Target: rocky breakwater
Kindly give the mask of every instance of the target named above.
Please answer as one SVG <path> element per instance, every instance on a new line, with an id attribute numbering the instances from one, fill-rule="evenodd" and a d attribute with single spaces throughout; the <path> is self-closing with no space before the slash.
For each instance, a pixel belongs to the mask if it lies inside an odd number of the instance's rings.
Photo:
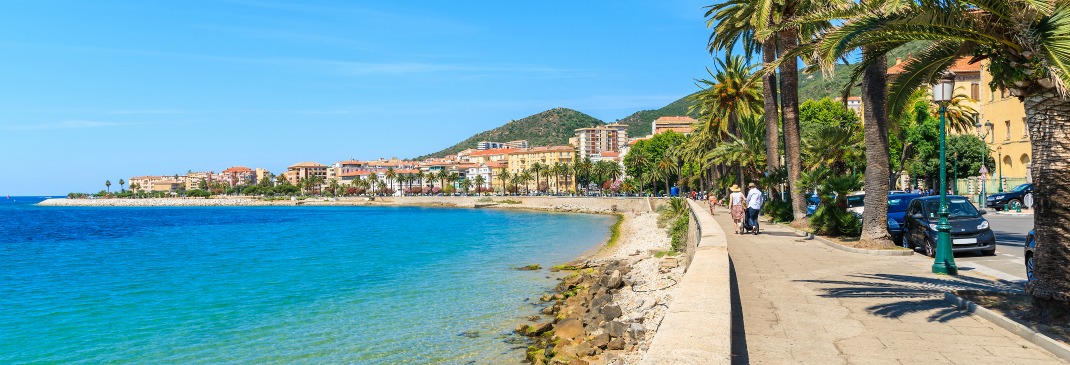
<path id="1" fill-rule="evenodd" d="M 652 285 L 661 286 L 661 290 L 670 288 L 683 271 L 675 268 L 675 260 L 639 259 L 632 258 L 590 262 L 581 267 L 566 267 L 573 272 L 562 279 L 553 292 L 539 299 L 545 305 L 540 316 L 530 317 L 531 323 L 519 324 L 516 329 L 517 333 L 530 337 L 534 343 L 528 348 L 526 359 L 532 364 L 566 364 L 575 365 L 598 364 L 624 364 L 636 362 L 642 357 L 664 315 L 665 304 L 672 298 L 667 290 L 657 294 L 645 287 Z"/>

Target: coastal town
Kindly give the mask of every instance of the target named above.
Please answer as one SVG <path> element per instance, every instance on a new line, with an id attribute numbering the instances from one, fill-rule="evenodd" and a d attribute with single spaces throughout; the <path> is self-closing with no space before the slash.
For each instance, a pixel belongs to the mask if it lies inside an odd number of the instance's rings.
<path id="1" fill-rule="evenodd" d="M 396 158 L 368 160 L 344 160 L 329 164 L 314 162 L 297 162 L 277 174 L 264 167 L 231 166 L 221 171 L 187 171 L 183 173 L 133 176 L 122 182 L 121 191 L 127 185 L 133 194 L 185 196 L 188 192 L 199 191 L 218 193 L 256 192 L 255 186 L 270 186 L 289 185 L 296 191 L 340 195 L 378 194 L 383 195 L 446 193 L 463 191 L 478 193 L 523 193 L 533 191 L 575 194 L 578 190 L 575 177 L 576 165 L 610 165 L 616 168 L 613 178 L 623 179 L 624 163 L 622 158 L 636 142 L 667 131 L 689 134 L 696 120 L 687 116 L 660 117 L 651 123 L 650 135 L 632 138 L 627 135 L 627 125 L 616 123 L 577 129 L 567 145 L 532 146 L 525 140 L 501 142 L 495 141 L 481 141 L 471 148 L 439 158 L 429 158 L 417 161 Z"/>

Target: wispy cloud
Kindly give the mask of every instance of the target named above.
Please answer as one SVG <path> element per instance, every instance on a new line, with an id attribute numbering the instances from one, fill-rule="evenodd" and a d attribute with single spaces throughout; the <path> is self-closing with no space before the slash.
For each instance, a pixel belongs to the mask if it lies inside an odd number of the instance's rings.
<path id="1" fill-rule="evenodd" d="M 0 129 L 9 130 L 56 130 L 79 129 L 90 129 L 112 127 L 137 125 L 145 123 L 114 122 L 85 120 L 66 120 L 62 121 L 49 123 L 41 123 L 6 126 L 0 127 Z"/>
<path id="2" fill-rule="evenodd" d="M 147 109 L 145 110 L 118 110 L 108 111 L 107 114 L 120 115 L 149 115 L 172 114 L 182 114 L 185 112 L 181 110 L 157 109 Z"/>

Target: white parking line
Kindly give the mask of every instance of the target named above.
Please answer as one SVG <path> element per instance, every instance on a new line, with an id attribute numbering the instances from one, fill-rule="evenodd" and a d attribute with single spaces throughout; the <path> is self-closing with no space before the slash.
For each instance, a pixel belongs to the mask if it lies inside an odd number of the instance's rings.
<path id="1" fill-rule="evenodd" d="M 975 261 L 976 262 L 970 262 L 969 265 L 974 266 L 974 270 L 980 273 L 1000 279 L 1004 280 L 1013 281 L 1025 281 L 1026 278 L 1014 275 L 985 266 L 980 263 Z M 1018 260 L 1013 262 L 1019 262 Z"/>

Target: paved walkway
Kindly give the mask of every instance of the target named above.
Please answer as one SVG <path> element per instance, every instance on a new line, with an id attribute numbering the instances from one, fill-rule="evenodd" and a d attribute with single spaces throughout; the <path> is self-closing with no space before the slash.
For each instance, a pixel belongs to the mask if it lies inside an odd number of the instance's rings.
<path id="1" fill-rule="evenodd" d="M 948 288 L 1009 288 L 1018 284 L 988 280 L 960 268 L 964 274 L 954 278 L 930 274 L 931 260 L 923 256 L 895 257 L 856 254 L 833 249 L 813 240 L 803 240 L 786 227 L 764 224 L 761 236 L 732 234 L 731 222 L 722 208 L 715 218 L 726 231 L 734 278 L 733 363 L 742 364 L 1018 364 L 1060 364 L 1065 363 L 1046 351 L 982 319 L 954 309 L 943 301 L 943 291 Z"/>

